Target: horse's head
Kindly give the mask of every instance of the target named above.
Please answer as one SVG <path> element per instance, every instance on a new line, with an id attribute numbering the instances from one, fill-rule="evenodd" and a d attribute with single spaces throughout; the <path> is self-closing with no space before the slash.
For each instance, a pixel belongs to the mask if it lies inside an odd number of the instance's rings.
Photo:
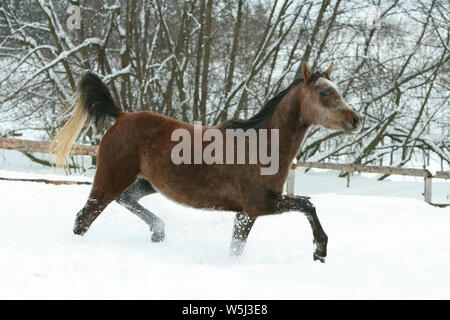
<path id="1" fill-rule="evenodd" d="M 343 131 L 348 134 L 356 134 L 361 130 L 362 122 L 360 115 L 351 108 L 346 102 L 337 86 L 330 78 L 333 67 L 333 63 L 325 72 L 318 72 L 312 73 L 307 65 L 304 61 L 301 68 L 303 79 L 303 93 L 301 99 L 301 112 L 304 120 L 313 125 L 321 126 L 328 129 Z"/>

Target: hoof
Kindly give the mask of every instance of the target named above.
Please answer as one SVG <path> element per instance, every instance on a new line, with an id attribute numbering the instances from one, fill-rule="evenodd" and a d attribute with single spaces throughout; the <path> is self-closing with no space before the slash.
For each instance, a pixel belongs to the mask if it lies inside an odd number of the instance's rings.
<path id="1" fill-rule="evenodd" d="M 155 243 L 162 242 L 165 238 L 165 233 L 163 232 L 154 232 L 151 238 L 151 241 Z"/>
<path id="2" fill-rule="evenodd" d="M 152 233 L 151 241 L 155 243 L 162 242 L 165 238 L 165 226 L 163 221 L 160 220 L 154 224 L 149 228 Z"/>
<path id="3" fill-rule="evenodd" d="M 325 258 L 327 255 L 327 247 L 328 237 L 324 234 L 320 239 L 319 241 L 314 240 L 313 242 L 316 246 L 316 249 L 313 255 L 313 257 L 314 261 L 315 261 L 319 260 L 321 263 L 325 263 Z"/>
<path id="4" fill-rule="evenodd" d="M 235 258 L 242 256 L 243 252 L 243 249 L 230 249 L 229 253 L 230 257 L 237 257 Z"/>
<path id="5" fill-rule="evenodd" d="M 83 236 L 86 232 L 88 230 L 80 225 L 75 225 L 73 229 L 74 234 L 76 235 Z"/>
<path id="6" fill-rule="evenodd" d="M 230 247 L 229 252 L 230 256 L 234 257 L 238 257 L 242 255 L 245 247 L 245 242 L 240 240 L 233 239 L 231 244 Z"/>
<path id="7" fill-rule="evenodd" d="M 321 262 L 321 263 L 325 263 L 325 257 L 321 257 L 319 256 L 315 253 L 314 252 L 313 257 L 314 261 L 318 261 L 317 260 Z"/>

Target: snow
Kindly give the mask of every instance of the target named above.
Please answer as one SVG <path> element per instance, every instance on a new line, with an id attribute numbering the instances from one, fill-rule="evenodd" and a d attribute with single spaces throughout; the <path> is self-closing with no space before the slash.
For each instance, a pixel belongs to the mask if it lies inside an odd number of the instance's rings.
<path id="1" fill-rule="evenodd" d="M 151 243 L 148 227 L 136 217 L 116 203 L 112 203 L 96 221 L 84 237 L 75 236 L 72 231 L 75 215 L 85 202 L 91 186 L 79 185 L 56 186 L 40 183 L 0 181 L 0 211 L 2 231 L 0 235 L 0 299 L 20 298 L 61 299 L 76 298 L 99 299 L 121 298 L 130 299 L 305 299 L 422 298 L 450 299 L 450 208 L 436 208 L 422 201 L 423 180 L 397 177 L 395 181 L 378 181 L 372 176 L 352 177 L 350 189 L 345 187 L 346 181 L 336 177 L 336 173 L 317 171 L 305 174 L 297 169 L 296 194 L 311 195 L 322 224 L 329 237 L 328 256 L 325 265 L 312 260 L 312 234 L 308 221 L 302 214 L 295 212 L 259 218 L 251 232 L 243 257 L 233 258 L 228 256 L 233 217 L 232 212 L 212 212 L 188 208 L 172 202 L 157 194 L 142 199 L 141 203 L 162 218 L 166 224 L 166 240 L 162 243 Z M 433 189 L 442 199 L 449 196 L 448 181 L 442 180 L 433 184 Z M 58 175 L 34 169 L 34 173 L 9 172 L 9 176 L 48 177 L 54 178 Z M 2 169 L 0 176 L 5 176 L 8 171 Z M 80 177 L 63 177 L 79 181 Z"/>

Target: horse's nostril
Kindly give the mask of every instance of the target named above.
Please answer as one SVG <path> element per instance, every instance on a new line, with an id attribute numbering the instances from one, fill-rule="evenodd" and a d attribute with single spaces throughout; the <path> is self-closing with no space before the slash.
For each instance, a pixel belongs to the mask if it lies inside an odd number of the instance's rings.
<path id="1" fill-rule="evenodd" d="M 353 126 L 356 127 L 358 125 L 359 121 L 358 117 L 355 115 L 354 114 L 352 118 L 353 122 Z"/>

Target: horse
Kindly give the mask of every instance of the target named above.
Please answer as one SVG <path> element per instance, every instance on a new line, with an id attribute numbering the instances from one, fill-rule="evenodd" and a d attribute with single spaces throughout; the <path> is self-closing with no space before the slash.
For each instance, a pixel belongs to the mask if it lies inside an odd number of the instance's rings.
<path id="1" fill-rule="evenodd" d="M 195 125 L 174 119 L 152 111 L 123 112 L 115 103 L 107 87 L 98 76 L 88 73 L 81 79 L 73 96 L 72 115 L 50 144 L 50 151 L 56 158 L 56 166 L 66 166 L 71 149 L 88 121 L 97 121 L 108 116 L 116 120 L 100 141 L 97 157 L 97 168 L 90 194 L 84 206 L 76 215 L 73 232 L 78 235 L 85 234 L 93 222 L 112 201 L 116 201 L 144 221 L 149 227 L 153 243 L 163 241 L 165 237 L 165 224 L 159 217 L 138 203 L 141 198 L 158 192 L 176 202 L 196 208 L 230 211 L 235 213 L 230 252 L 232 256 L 242 255 L 250 231 L 256 219 L 261 216 L 293 211 L 301 212 L 307 217 L 312 229 L 315 247 L 313 259 L 324 263 L 327 252 L 328 237 L 321 226 L 314 206 L 308 198 L 283 194 L 283 189 L 292 161 L 296 156 L 307 131 L 312 126 L 318 126 L 352 135 L 361 131 L 362 123 L 361 116 L 346 103 L 338 87 L 331 79 L 333 64 L 324 72 L 312 72 L 306 63 L 302 61 L 300 77 L 294 80 L 290 86 L 270 99 L 259 112 L 249 119 L 233 119 L 224 121 L 213 128 L 225 134 L 227 130 L 259 130 L 263 129 L 278 130 L 279 138 L 278 146 L 268 141 L 268 149 L 279 148 L 278 170 L 275 174 L 265 175 L 260 174 L 261 163 L 228 164 L 218 163 L 176 164 L 172 161 L 171 151 L 177 143 L 172 138 L 172 133 L 179 128 L 194 134 Z M 203 132 L 211 128 L 199 126 Z"/>

